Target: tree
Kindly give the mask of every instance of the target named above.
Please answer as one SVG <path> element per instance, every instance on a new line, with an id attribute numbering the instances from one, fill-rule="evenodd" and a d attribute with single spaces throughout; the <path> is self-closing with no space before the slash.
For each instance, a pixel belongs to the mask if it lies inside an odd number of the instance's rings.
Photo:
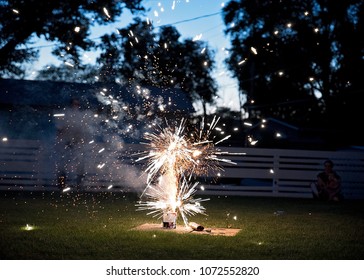
<path id="1" fill-rule="evenodd" d="M 136 18 L 133 23 L 125 28 L 119 30 L 120 36 L 120 41 L 115 42 L 118 46 L 119 53 L 122 60 L 118 66 L 119 68 L 119 74 L 122 81 L 127 81 L 132 83 L 145 84 L 156 86 L 159 85 L 156 79 L 158 70 L 158 57 L 155 56 L 155 49 L 157 48 L 157 44 L 155 41 L 156 35 L 153 31 L 152 25 L 147 22 L 140 19 L 141 18 Z"/>
<path id="2" fill-rule="evenodd" d="M 79 63 L 80 53 L 83 50 L 90 50 L 94 45 L 93 41 L 89 39 L 90 31 L 90 27 L 95 24 L 105 25 L 114 21 L 117 17 L 121 15 L 124 9 L 128 9 L 133 13 L 144 10 L 141 4 L 142 0 L 126 0 L 122 1 L 106 0 L 74 0 L 70 1 L 54 0 L 45 2 L 41 0 L 10 0 L 6 1 L 0 1 L 0 16 L 1 20 L 0 29 L 0 76 L 9 76 L 13 75 L 18 76 L 24 73 L 23 66 L 25 62 L 29 62 L 36 58 L 38 51 L 28 47 L 32 42 L 35 37 L 44 37 L 46 40 L 57 43 L 52 53 L 58 56 L 74 65 Z"/>
<path id="3" fill-rule="evenodd" d="M 45 66 L 43 69 L 39 71 L 36 80 L 41 80 L 48 81 L 46 80 L 57 81 L 71 82 L 80 83 L 91 83 L 99 81 L 100 69 L 95 66 L 89 64 L 85 65 L 78 65 L 74 67 L 64 64 L 59 65 L 61 66 L 49 65 Z"/>
<path id="4" fill-rule="evenodd" d="M 187 76 L 183 77 L 181 84 L 182 89 L 191 93 L 194 100 L 200 100 L 202 104 L 204 117 L 207 115 L 206 111 L 207 111 L 206 107 L 207 103 L 214 104 L 214 99 L 217 95 L 217 86 L 215 80 L 211 77 L 211 72 L 214 66 L 214 61 L 210 57 L 212 56 L 206 46 L 201 43 L 189 39 L 184 41 L 184 45 L 183 50 L 185 55 L 182 59 L 182 69 Z"/>
<path id="5" fill-rule="evenodd" d="M 102 42 L 99 46 L 102 51 L 98 61 L 103 72 L 101 76 L 105 79 L 114 79 L 117 77 L 122 81 L 131 83 L 146 84 L 162 88 L 178 86 L 186 92 L 190 94 L 192 100 L 202 102 L 205 116 L 206 114 L 206 103 L 212 104 L 217 93 L 216 81 L 212 78 L 211 73 L 214 67 L 213 54 L 205 43 L 188 39 L 180 41 L 181 34 L 172 26 L 165 26 L 160 28 L 159 32 L 155 32 L 151 23 L 136 18 L 133 23 L 125 28 L 119 30 L 117 34 L 106 35 L 102 37 Z"/>
<path id="6" fill-rule="evenodd" d="M 223 10 L 224 21 L 227 27 L 225 32 L 231 37 L 231 56 L 226 62 L 233 75 L 238 79 L 240 92 L 247 96 L 246 108 L 252 117 L 266 117 L 273 116 L 288 120 L 293 123 L 330 128 L 344 126 L 346 121 L 350 121 L 359 108 L 355 101 L 364 88 L 363 79 L 359 77 L 364 69 L 363 50 L 363 23 L 364 2 L 360 0 L 340 1 L 318 0 L 309 0 L 271 1 L 267 0 L 257 1 L 231 0 Z"/>

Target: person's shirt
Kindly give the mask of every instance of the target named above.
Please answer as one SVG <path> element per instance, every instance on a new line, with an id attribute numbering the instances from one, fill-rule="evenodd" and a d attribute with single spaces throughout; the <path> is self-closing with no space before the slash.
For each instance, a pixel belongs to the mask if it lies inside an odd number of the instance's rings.
<path id="1" fill-rule="evenodd" d="M 324 172 L 320 172 L 317 176 L 318 180 L 320 180 L 328 187 L 334 188 L 338 188 L 340 187 L 341 179 L 340 175 L 336 172 L 335 171 L 331 171 L 330 173 L 323 171 Z"/>

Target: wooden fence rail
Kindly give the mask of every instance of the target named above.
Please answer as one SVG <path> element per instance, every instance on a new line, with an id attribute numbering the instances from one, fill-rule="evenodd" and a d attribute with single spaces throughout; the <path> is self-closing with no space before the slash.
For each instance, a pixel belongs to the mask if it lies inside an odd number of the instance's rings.
<path id="1" fill-rule="evenodd" d="M 234 165 L 223 164 L 225 172 L 221 173 L 222 183 L 228 179 L 232 180 L 232 184 L 218 184 L 211 184 L 204 186 L 206 193 L 213 191 L 215 194 L 219 192 L 223 195 L 240 195 L 263 196 L 294 197 L 304 197 L 311 198 L 312 196 L 310 185 L 315 179 L 318 172 L 322 171 L 324 161 L 329 158 L 335 163 L 335 170 L 339 173 L 342 178 L 343 195 L 347 198 L 364 198 L 364 153 L 355 151 L 321 151 L 274 149 L 239 148 L 222 148 L 222 150 L 231 153 L 245 153 L 245 155 L 234 155 L 228 157 L 238 164 Z"/>
<path id="2" fill-rule="evenodd" d="M 293 197 L 312 198 L 310 183 L 315 180 L 317 173 L 323 170 L 323 161 L 329 157 L 335 164 L 335 170 L 341 175 L 344 198 L 353 199 L 364 199 L 364 152 L 358 151 L 323 151 L 272 149 L 242 148 L 220 147 L 220 150 L 227 153 L 221 157 L 232 160 L 235 164 L 224 163 L 222 171 L 209 174 L 208 177 L 198 178 L 201 190 L 199 192 L 208 195 L 272 196 L 279 197 Z M 18 140 L 10 139 L 6 141 L 0 141 L 0 190 L 57 190 L 56 184 L 57 180 L 56 168 L 60 154 L 55 149 L 55 144 L 37 140 Z M 141 145 L 127 145 L 116 148 L 104 143 L 88 143 L 82 153 L 85 158 L 85 169 L 86 175 L 84 183 L 88 190 L 99 191 L 106 191 L 130 188 L 141 190 L 145 186 L 146 178 L 144 173 L 143 162 L 136 162 L 139 152 L 146 148 Z M 75 174 L 70 174 L 67 181 L 71 185 L 75 183 Z"/>

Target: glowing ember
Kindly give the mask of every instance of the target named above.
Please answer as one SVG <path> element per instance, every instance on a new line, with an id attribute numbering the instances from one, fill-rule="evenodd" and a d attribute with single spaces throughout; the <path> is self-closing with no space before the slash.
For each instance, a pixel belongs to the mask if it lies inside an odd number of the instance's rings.
<path id="1" fill-rule="evenodd" d="M 173 127 L 168 126 L 160 130 L 159 133 L 149 133 L 145 134 L 145 138 L 148 142 L 149 152 L 144 152 L 144 156 L 141 157 L 136 161 L 147 160 L 148 162 L 146 169 L 148 176 L 147 181 L 147 185 L 141 197 L 147 198 L 139 202 L 138 207 L 139 210 L 148 210 L 151 215 L 160 218 L 167 212 L 175 212 L 180 214 L 186 226 L 188 226 L 188 221 L 187 216 L 198 214 L 205 214 L 205 208 L 199 203 L 209 199 L 194 198 L 193 196 L 197 190 L 198 182 L 194 183 L 190 182 L 193 175 L 203 174 L 207 175 L 210 170 L 222 170 L 219 162 L 235 163 L 227 159 L 221 159 L 217 156 L 223 154 L 214 148 L 215 145 L 229 138 L 230 135 L 215 143 L 208 138 L 215 129 L 219 118 L 214 118 L 211 124 L 205 130 L 205 124 L 203 120 L 200 127 L 201 128 L 187 137 L 185 133 L 185 122 L 183 119 L 179 126 Z"/>
<path id="2" fill-rule="evenodd" d="M 26 224 L 26 226 L 22 228 L 23 230 L 28 231 L 34 230 L 34 226 L 32 226 L 28 224 Z"/>

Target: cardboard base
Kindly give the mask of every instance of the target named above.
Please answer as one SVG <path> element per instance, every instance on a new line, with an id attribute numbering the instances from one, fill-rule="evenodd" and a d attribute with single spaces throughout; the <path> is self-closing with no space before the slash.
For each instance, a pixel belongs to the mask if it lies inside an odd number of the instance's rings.
<path id="1" fill-rule="evenodd" d="M 163 224 L 151 224 L 147 223 L 136 227 L 132 229 L 134 230 L 147 231 L 161 231 L 178 233 L 183 234 L 183 233 L 200 234 L 204 235 L 223 236 L 234 236 L 242 229 L 222 228 L 205 228 L 204 230 L 200 231 L 193 230 L 191 227 L 181 226 L 182 225 L 177 225 L 175 229 L 171 229 L 163 228 Z"/>

